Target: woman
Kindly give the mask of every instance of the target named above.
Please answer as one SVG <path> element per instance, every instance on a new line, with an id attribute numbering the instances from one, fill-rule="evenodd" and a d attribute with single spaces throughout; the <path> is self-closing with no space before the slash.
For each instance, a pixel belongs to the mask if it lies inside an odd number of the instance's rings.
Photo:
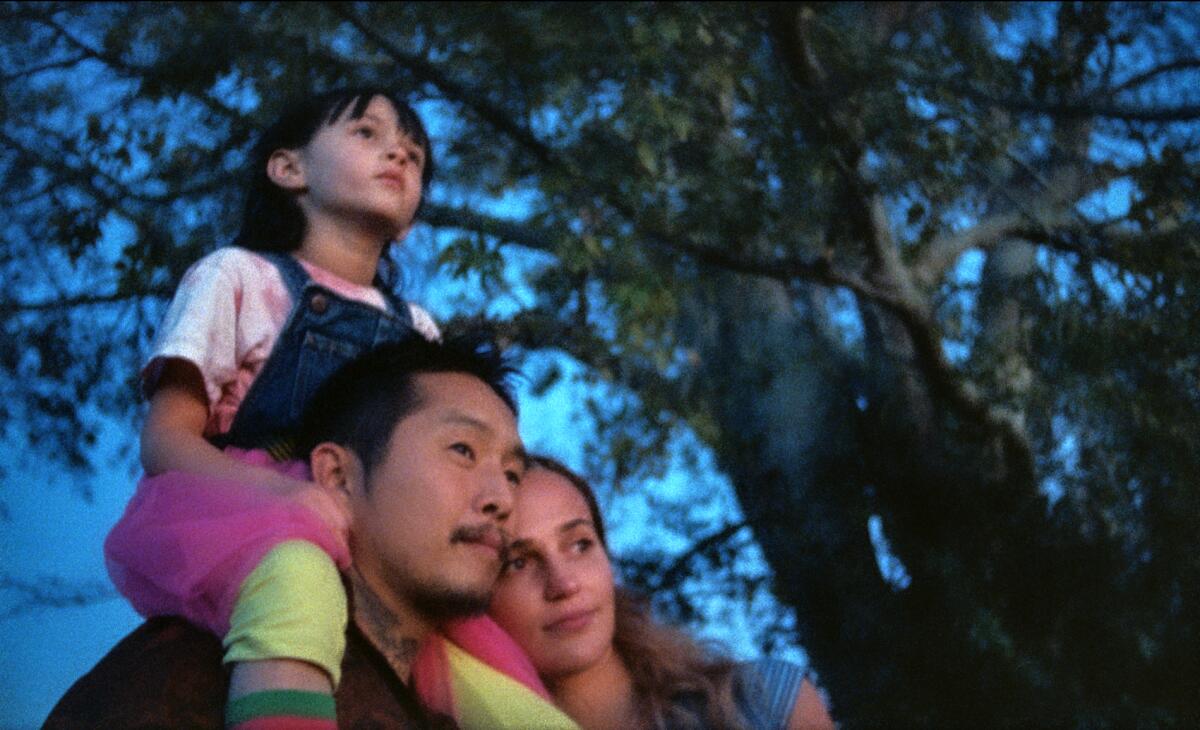
<path id="1" fill-rule="evenodd" d="M 514 541 L 491 606 L 491 615 L 526 651 L 557 705 L 584 728 L 833 728 L 832 722 L 818 693 L 797 666 L 782 661 L 743 665 L 711 656 L 682 632 L 656 623 L 641 604 L 614 584 L 603 524 L 594 494 L 586 482 L 553 459 L 535 457 L 518 493 L 510 528 Z"/>

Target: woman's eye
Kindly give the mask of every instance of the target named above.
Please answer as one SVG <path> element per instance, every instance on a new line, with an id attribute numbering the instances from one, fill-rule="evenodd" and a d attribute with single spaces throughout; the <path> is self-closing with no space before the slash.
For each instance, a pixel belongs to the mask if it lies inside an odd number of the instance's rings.
<path id="1" fill-rule="evenodd" d="M 509 471 L 505 473 L 510 484 L 515 487 L 520 485 L 521 481 L 521 474 L 515 471 Z"/>
<path id="2" fill-rule="evenodd" d="M 594 546 L 594 540 L 587 538 L 581 538 L 573 543 L 574 552 L 581 553 L 586 552 Z"/>
<path id="3" fill-rule="evenodd" d="M 468 458 L 474 458 L 474 450 L 467 444 L 460 442 L 451 445 L 450 449 L 455 452 Z"/>
<path id="4" fill-rule="evenodd" d="M 374 138 L 374 131 L 371 127 L 367 126 L 363 126 L 355 129 L 354 133 L 366 139 Z"/>

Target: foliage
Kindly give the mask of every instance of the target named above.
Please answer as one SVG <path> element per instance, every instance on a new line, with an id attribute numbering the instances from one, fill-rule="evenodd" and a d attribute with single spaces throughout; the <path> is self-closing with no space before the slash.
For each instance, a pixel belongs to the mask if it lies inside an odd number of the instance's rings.
<path id="1" fill-rule="evenodd" d="M 4 337 L 0 425 L 26 424 L 36 446 L 85 464 L 90 412 L 133 414 L 132 377 L 115 385 L 104 373 L 132 373 L 165 297 L 189 261 L 230 237 L 238 167 L 253 135 L 287 94 L 351 82 L 392 85 L 449 120 L 435 132 L 441 172 L 425 221 L 448 235 L 442 263 L 498 292 L 532 287 L 533 298 L 496 326 L 517 347 L 566 353 L 620 394 L 593 407 L 600 430 L 588 470 L 630 488 L 662 471 L 670 440 L 690 432 L 715 455 L 774 574 L 774 594 L 795 611 L 797 635 L 847 726 L 897 719 L 928 726 L 1029 723 L 1072 725 L 1184 724 L 1200 715 L 1193 679 L 1200 674 L 1200 562 L 1191 546 L 1200 529 L 1199 417 L 1197 178 L 1200 13 L 1193 5 L 669 4 L 96 4 L 7 4 L 1 60 L 0 159 Z M 747 530 L 726 524 L 686 560 L 655 573 L 653 559 L 631 558 L 629 572 L 649 586 L 684 587 L 683 570 L 720 585 Z M 876 517 L 907 581 L 881 575 L 867 523 Z M 481 202 L 505 195 L 529 202 L 518 218 L 490 216 Z M 539 252 L 514 283 L 504 262 L 523 250 Z M 698 596 L 679 592 L 680 617 Z"/>

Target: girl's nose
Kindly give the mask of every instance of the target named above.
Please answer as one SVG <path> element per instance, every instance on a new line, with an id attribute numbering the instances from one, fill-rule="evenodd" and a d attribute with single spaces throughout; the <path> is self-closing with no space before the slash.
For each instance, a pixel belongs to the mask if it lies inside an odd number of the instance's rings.
<path id="1" fill-rule="evenodd" d="M 560 561 L 551 559 L 546 562 L 546 574 L 545 597 L 548 601 L 561 600 L 570 597 L 579 591 L 580 583 L 574 572 Z"/>
<path id="2" fill-rule="evenodd" d="M 400 133 L 389 138 L 386 150 L 386 156 L 388 160 L 397 161 L 402 165 L 409 163 L 408 162 L 407 138 Z"/>

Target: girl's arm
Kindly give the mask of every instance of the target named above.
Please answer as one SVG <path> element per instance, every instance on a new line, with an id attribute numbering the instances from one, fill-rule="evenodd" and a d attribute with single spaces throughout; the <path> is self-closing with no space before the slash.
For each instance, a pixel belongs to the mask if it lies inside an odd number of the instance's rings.
<path id="1" fill-rule="evenodd" d="M 202 436 L 209 416 L 207 398 L 199 371 L 194 364 L 178 359 L 169 359 L 165 363 L 152 398 L 149 413 L 141 434 L 141 461 L 147 475 L 153 476 L 169 471 L 179 471 L 220 479 L 247 483 L 285 493 L 301 488 L 306 483 L 265 468 L 242 463 L 226 455 Z"/>
<path id="2" fill-rule="evenodd" d="M 316 512 L 344 542 L 348 528 L 348 517 L 343 509 L 329 494 L 314 483 L 293 478 L 267 468 L 247 464 L 230 457 L 206 440 L 203 435 L 208 416 L 207 397 L 199 370 L 194 364 L 180 359 L 169 359 L 165 363 L 151 400 L 150 410 L 141 435 L 141 461 L 147 476 L 153 476 L 169 471 L 178 471 L 241 483 L 268 490 L 295 500 Z"/>

